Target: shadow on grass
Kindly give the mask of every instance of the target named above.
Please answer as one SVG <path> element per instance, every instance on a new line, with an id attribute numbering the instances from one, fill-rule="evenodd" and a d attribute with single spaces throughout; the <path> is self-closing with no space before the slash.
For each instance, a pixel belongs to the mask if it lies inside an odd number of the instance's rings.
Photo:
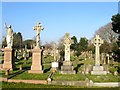
<path id="1" fill-rule="evenodd" d="M 48 73 L 46 72 L 50 71 L 51 67 L 44 69 L 44 73 Z"/>
<path id="2" fill-rule="evenodd" d="M 29 68 L 31 67 L 23 67 L 22 69 L 24 70 L 19 70 L 19 68 L 14 69 L 14 70 L 18 70 L 18 72 L 13 73 L 15 74 L 10 74 L 8 77 L 8 79 L 10 79 L 18 75 L 23 73 L 24 72 L 31 69 Z"/>
<path id="3" fill-rule="evenodd" d="M 19 71 L 9 76 L 8 75 L 8 79 L 10 79 L 26 71 L 27 70 L 23 70 Z"/>
<path id="4" fill-rule="evenodd" d="M 84 64 L 82 63 L 80 64 L 78 64 L 77 67 L 74 68 L 75 71 L 78 72 L 78 68 L 79 68 Z"/>

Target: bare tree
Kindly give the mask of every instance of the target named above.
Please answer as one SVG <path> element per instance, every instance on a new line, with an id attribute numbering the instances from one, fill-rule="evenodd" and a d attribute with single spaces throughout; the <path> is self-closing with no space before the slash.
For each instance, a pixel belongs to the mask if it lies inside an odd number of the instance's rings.
<path id="1" fill-rule="evenodd" d="M 99 28 L 95 33 L 96 36 L 98 34 L 101 38 L 105 40 L 106 42 L 111 43 L 117 40 L 117 38 L 118 34 L 114 33 L 112 29 L 112 24 L 110 23 L 107 24 Z"/>

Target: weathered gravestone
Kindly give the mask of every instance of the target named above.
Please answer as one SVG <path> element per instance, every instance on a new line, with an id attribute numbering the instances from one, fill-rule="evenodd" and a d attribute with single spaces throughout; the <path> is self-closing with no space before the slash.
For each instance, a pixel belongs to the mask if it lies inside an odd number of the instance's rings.
<path id="1" fill-rule="evenodd" d="M 14 63 L 14 59 L 13 61 L 14 57 L 14 50 L 12 49 L 13 43 L 13 31 L 11 25 L 7 26 L 5 23 L 5 28 L 7 32 L 6 40 L 7 42 L 7 47 L 5 47 L 4 52 L 4 62 L 3 67 L 4 69 L 8 69 L 13 70 L 15 64 Z"/>
<path id="2" fill-rule="evenodd" d="M 65 59 L 63 62 L 63 66 L 61 66 L 61 74 L 75 74 L 76 73 L 75 70 L 72 69 L 74 69 L 72 65 L 72 62 L 70 60 L 70 46 L 72 43 L 72 39 L 71 41 L 70 34 L 68 33 L 66 33 L 64 37 L 64 43 L 63 41 L 65 48 L 65 57 L 64 55 Z"/>
<path id="3" fill-rule="evenodd" d="M 40 24 L 39 21 L 35 27 L 33 27 L 34 31 L 35 29 L 37 33 L 36 36 L 36 45 L 34 49 L 32 51 L 32 63 L 31 70 L 29 70 L 29 73 L 39 73 L 37 74 L 42 73 L 43 73 L 42 66 L 41 56 L 41 52 L 42 50 L 40 48 L 40 31 L 44 29 Z"/>
<path id="4" fill-rule="evenodd" d="M 58 67 L 58 61 L 57 58 L 58 60 L 57 56 L 58 58 L 57 54 L 58 56 L 57 51 L 57 46 L 55 42 L 53 45 L 53 50 L 54 62 L 51 63 L 52 68 L 51 68 L 53 72 L 57 71 Z"/>
<path id="5" fill-rule="evenodd" d="M 100 66 L 100 56 L 99 52 L 100 54 L 99 48 L 101 45 L 102 43 L 103 45 L 103 40 L 98 36 L 100 35 L 96 35 L 92 42 L 93 44 L 94 42 L 95 50 L 95 66 L 93 66 L 93 71 L 91 71 L 91 74 L 96 75 L 106 75 L 107 74 L 106 70 L 105 72 L 103 66 Z"/>

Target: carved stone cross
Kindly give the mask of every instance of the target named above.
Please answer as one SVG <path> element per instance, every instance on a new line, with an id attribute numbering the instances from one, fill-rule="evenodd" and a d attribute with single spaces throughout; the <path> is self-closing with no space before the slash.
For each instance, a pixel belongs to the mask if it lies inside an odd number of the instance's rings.
<path id="1" fill-rule="evenodd" d="M 68 33 L 66 33 L 64 37 L 64 41 L 65 51 L 65 61 L 70 61 L 70 46 L 73 42 L 70 37 L 70 34 Z"/>
<path id="2" fill-rule="evenodd" d="M 36 47 L 40 47 L 40 31 L 44 29 L 40 24 L 40 22 L 38 22 L 36 26 L 33 27 L 33 30 L 36 30 L 37 34 L 36 32 Z"/>
<path id="3" fill-rule="evenodd" d="M 92 41 L 93 45 L 94 43 L 95 49 L 95 66 L 100 66 L 100 53 L 99 55 L 100 51 L 99 53 L 99 48 L 101 45 L 102 43 L 103 45 L 103 40 L 98 36 L 100 35 L 96 35 L 94 39 Z"/>

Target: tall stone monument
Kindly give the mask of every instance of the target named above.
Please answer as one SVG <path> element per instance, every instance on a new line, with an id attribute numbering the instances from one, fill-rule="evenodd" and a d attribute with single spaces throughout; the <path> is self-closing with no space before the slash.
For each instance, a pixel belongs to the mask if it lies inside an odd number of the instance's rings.
<path id="1" fill-rule="evenodd" d="M 98 36 L 100 35 L 96 35 L 94 39 L 92 41 L 93 45 L 94 43 L 95 49 L 95 66 L 93 66 L 93 71 L 91 71 L 91 74 L 96 75 L 106 75 L 107 74 L 106 70 L 105 72 L 103 66 L 100 66 L 100 53 L 99 48 L 101 45 L 102 43 L 103 45 L 103 40 Z"/>
<path id="2" fill-rule="evenodd" d="M 13 70 L 14 66 L 14 60 L 13 62 L 14 57 L 13 59 L 14 55 L 12 54 L 14 54 L 14 50 L 12 49 L 13 43 L 13 31 L 11 25 L 9 25 L 7 26 L 5 22 L 5 27 L 7 34 L 6 39 L 7 43 L 7 47 L 5 47 L 4 52 L 4 62 L 3 67 L 4 69 L 8 69 Z"/>
<path id="3" fill-rule="evenodd" d="M 36 35 L 36 46 L 33 48 L 32 53 L 32 63 L 31 70 L 29 70 L 29 73 L 39 73 L 37 74 L 42 73 L 43 73 L 42 66 L 41 56 L 41 52 L 42 50 L 40 48 L 40 31 L 44 29 L 39 22 L 38 22 L 36 26 L 32 28 L 35 30 L 36 30 L 37 34 Z"/>
<path id="4" fill-rule="evenodd" d="M 65 60 L 63 62 L 63 66 L 61 66 L 61 74 L 75 74 L 76 73 L 75 70 L 72 69 L 74 69 L 72 65 L 72 62 L 70 60 L 70 46 L 73 42 L 70 37 L 70 34 L 68 33 L 66 33 L 64 37 L 64 42 L 63 43 L 65 47 L 65 57 L 64 55 Z"/>

